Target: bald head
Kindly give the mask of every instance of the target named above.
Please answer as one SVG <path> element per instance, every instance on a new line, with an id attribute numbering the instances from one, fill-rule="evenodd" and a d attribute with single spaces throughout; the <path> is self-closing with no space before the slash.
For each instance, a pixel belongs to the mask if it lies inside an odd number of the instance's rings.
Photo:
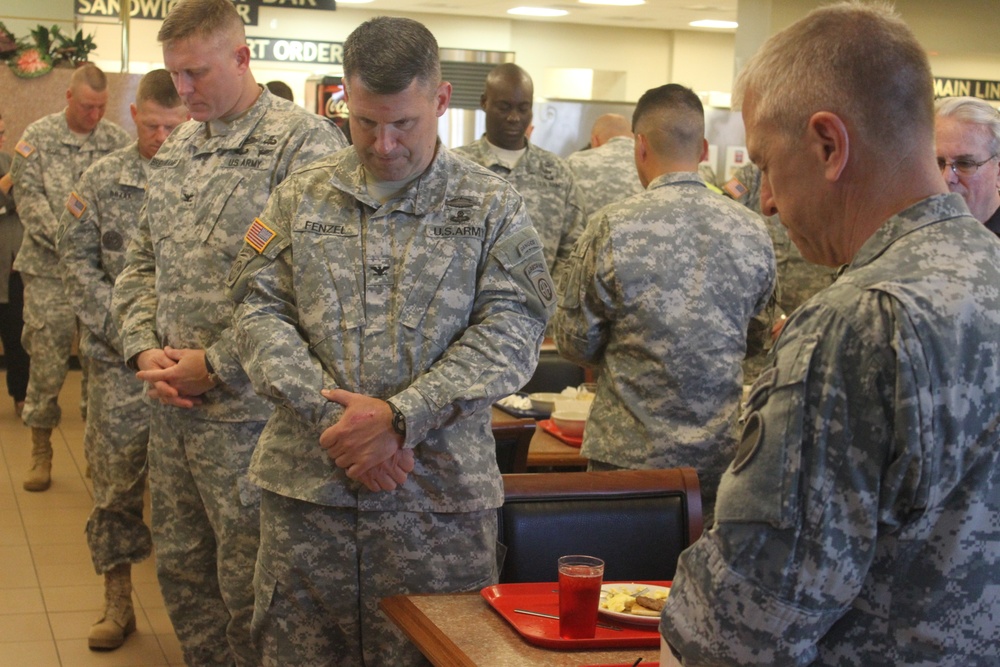
<path id="1" fill-rule="evenodd" d="M 485 90 L 481 98 L 481 105 L 486 114 L 486 133 L 488 141 L 494 145 L 507 150 L 518 150 L 526 146 L 526 133 L 532 119 L 533 85 L 531 78 L 525 70 L 513 63 L 505 63 L 494 68 L 487 76 Z"/>
<path id="2" fill-rule="evenodd" d="M 592 128 L 591 137 L 591 145 L 595 148 L 607 143 L 610 139 L 621 136 L 631 138 L 633 135 L 629 121 L 623 116 L 619 114 L 606 114 L 599 117 L 595 122 Z"/>

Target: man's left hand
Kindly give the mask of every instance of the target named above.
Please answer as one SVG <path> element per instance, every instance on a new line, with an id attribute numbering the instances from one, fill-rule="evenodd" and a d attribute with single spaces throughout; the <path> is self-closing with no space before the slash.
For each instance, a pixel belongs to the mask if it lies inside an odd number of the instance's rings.
<path id="1" fill-rule="evenodd" d="M 202 395 L 216 385 L 210 377 L 205 362 L 205 352 L 201 349 L 176 349 L 168 346 L 163 349 L 166 356 L 177 363 L 172 366 L 159 370 L 140 371 L 137 375 L 139 379 L 150 383 L 165 382 L 175 389 L 182 395 L 190 397 Z"/>
<path id="2" fill-rule="evenodd" d="M 320 438 L 320 446 L 327 450 L 328 456 L 353 479 L 362 480 L 368 472 L 394 456 L 402 449 L 403 438 L 392 429 L 392 412 L 387 402 L 376 398 L 339 389 L 321 391 L 324 397 L 343 406 L 345 410 L 338 422 L 324 431 Z"/>

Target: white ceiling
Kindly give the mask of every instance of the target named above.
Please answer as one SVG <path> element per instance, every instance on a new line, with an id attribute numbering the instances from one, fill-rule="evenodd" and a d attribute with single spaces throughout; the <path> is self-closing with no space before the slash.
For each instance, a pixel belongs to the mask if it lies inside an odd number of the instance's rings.
<path id="1" fill-rule="evenodd" d="M 360 5 L 342 4 L 343 8 L 355 8 L 378 12 L 428 13 L 562 23 L 601 25 L 618 28 L 644 28 L 666 30 L 691 29 L 687 23 L 698 19 L 736 20 L 738 0 L 647 0 L 643 6 L 618 7 L 582 4 L 572 0 L 375 0 L 371 3 Z M 518 6 L 532 6 L 567 10 L 570 14 L 557 18 L 533 18 L 506 14 L 507 10 Z"/>

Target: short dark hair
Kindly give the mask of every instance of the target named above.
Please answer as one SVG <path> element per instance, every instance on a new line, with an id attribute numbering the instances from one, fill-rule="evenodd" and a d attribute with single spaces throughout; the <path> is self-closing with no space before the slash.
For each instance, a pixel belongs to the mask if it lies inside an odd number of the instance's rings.
<path id="1" fill-rule="evenodd" d="M 166 45 L 175 40 L 182 40 L 196 35 L 204 37 L 226 34 L 233 40 L 245 41 L 245 30 L 243 21 L 231 0 L 182 0 L 173 5 L 159 29 L 157 37 L 158 41 Z"/>
<path id="2" fill-rule="evenodd" d="M 138 105 L 148 100 L 152 101 L 164 108 L 174 108 L 183 104 L 181 100 L 170 75 L 165 69 L 155 69 L 148 72 L 141 78 L 136 95 L 136 104 Z"/>
<path id="3" fill-rule="evenodd" d="M 362 24 L 351 33 L 344 44 L 343 68 L 345 86 L 355 77 L 372 93 L 384 95 L 395 94 L 407 89 L 414 80 L 437 86 L 441 79 L 438 45 L 432 33 L 421 23 L 405 18 L 383 16 L 372 19 Z"/>
<path id="4" fill-rule="evenodd" d="M 265 85 L 269 92 L 288 101 L 294 101 L 294 97 L 293 92 L 290 86 L 284 82 L 279 80 L 274 80 L 266 83 Z"/>
<path id="5" fill-rule="evenodd" d="M 699 159 L 702 153 L 705 127 L 704 120 L 704 109 L 700 98 L 690 88 L 671 83 L 649 90 L 641 96 L 633 113 L 632 124 L 633 133 L 645 135 L 654 151 L 659 154 L 690 159 Z"/>

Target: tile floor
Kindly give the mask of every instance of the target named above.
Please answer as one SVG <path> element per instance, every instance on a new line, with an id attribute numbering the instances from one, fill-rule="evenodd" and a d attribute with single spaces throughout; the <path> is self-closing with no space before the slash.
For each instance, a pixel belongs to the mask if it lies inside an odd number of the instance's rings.
<path id="1" fill-rule="evenodd" d="M 86 639 L 91 624 L 98 619 L 103 606 L 103 580 L 93 570 L 83 530 L 92 504 L 90 481 L 86 478 L 82 443 L 84 426 L 79 409 L 81 372 L 71 370 L 59 400 L 63 410 L 63 423 L 53 434 L 54 457 L 51 489 L 41 493 L 27 493 L 20 485 L 30 457 L 30 430 L 16 418 L 12 401 L 6 395 L 3 374 L 0 370 L 0 667 L 151 667 L 183 665 L 180 647 L 168 618 L 156 580 L 153 558 L 132 568 L 137 629 L 120 649 L 108 652 L 89 651 Z"/>

